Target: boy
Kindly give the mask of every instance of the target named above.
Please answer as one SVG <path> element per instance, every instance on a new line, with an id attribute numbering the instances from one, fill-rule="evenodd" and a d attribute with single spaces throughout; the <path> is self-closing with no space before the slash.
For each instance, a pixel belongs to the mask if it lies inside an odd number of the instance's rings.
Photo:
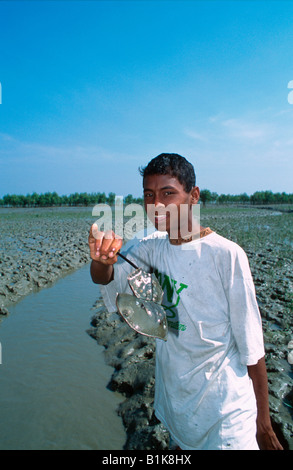
<path id="1" fill-rule="evenodd" d="M 146 270 L 155 272 L 164 290 L 163 304 L 168 318 L 169 330 L 167 341 L 157 340 L 156 357 L 155 411 L 158 418 L 166 427 L 179 448 L 186 450 L 204 450 L 227 449 L 236 450 L 271 449 L 282 449 L 272 429 L 269 414 L 267 381 L 261 320 L 255 296 L 255 292 L 247 258 L 241 247 L 208 229 L 194 224 L 192 213 L 193 205 L 197 204 L 200 196 L 199 188 L 195 184 L 194 167 L 184 158 L 176 154 L 162 154 L 150 161 L 146 168 L 142 170 L 145 207 L 158 231 L 153 237 L 147 237 L 131 248 L 127 254 L 138 266 Z M 107 307 L 114 312 L 116 294 L 127 290 L 127 276 L 132 269 L 128 264 L 117 259 L 117 252 L 122 248 L 122 241 L 114 233 L 105 235 L 93 224 L 89 239 L 92 262 L 91 271 L 93 282 L 103 284 L 101 288 Z M 166 230 L 168 237 L 160 237 L 160 230 Z"/>

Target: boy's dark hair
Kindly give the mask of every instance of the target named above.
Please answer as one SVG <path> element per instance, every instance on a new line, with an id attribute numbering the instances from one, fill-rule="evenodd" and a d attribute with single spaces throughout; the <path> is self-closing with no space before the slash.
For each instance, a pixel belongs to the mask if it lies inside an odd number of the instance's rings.
<path id="1" fill-rule="evenodd" d="M 196 184 L 196 178 L 193 165 L 189 162 L 183 157 L 177 154 L 169 153 L 162 153 L 150 161 L 147 166 L 143 168 L 139 168 L 140 173 L 143 178 L 147 176 L 156 174 L 165 175 L 167 174 L 178 179 L 178 180 L 182 185 L 188 194 Z"/>

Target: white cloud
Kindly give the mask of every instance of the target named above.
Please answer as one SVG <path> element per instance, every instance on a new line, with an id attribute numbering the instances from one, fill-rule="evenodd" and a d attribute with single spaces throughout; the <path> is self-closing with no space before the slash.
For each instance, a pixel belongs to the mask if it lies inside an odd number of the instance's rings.
<path id="1" fill-rule="evenodd" d="M 197 122 L 195 127 L 190 126 L 185 128 L 183 132 L 187 136 L 195 140 L 203 142 L 213 142 L 217 145 L 223 142 L 227 144 L 231 143 L 235 145 L 234 139 L 241 140 L 248 144 L 264 142 L 268 139 L 272 139 L 275 131 L 274 125 L 257 118 L 251 119 L 244 117 L 224 117 L 223 115 L 219 114 Z"/>
<path id="2" fill-rule="evenodd" d="M 270 135 L 272 131 L 271 127 L 267 124 L 256 122 L 252 122 L 243 120 L 241 119 L 233 118 L 222 121 L 222 126 L 227 129 L 230 136 L 234 138 L 244 139 L 249 141 L 262 140 L 266 138 Z"/>
<path id="3" fill-rule="evenodd" d="M 90 163 L 105 162 L 115 162 L 118 160 L 127 160 L 131 157 L 128 155 L 119 154 L 103 148 L 99 146 L 89 145 L 90 146 L 78 145 L 68 146 L 43 144 L 36 142 L 29 142 L 18 140 L 12 136 L 0 133 L 0 141 L 1 145 L 0 152 L 0 161 L 8 163 L 15 163 L 19 162 L 32 164 L 36 163 L 45 162 L 59 165 L 73 162 L 81 161 Z"/>
<path id="4" fill-rule="evenodd" d="M 218 192 L 225 192 L 230 191 L 235 193 L 246 192 L 251 193 L 259 189 L 266 188 L 275 191 L 281 191 L 292 192 L 293 152 L 292 128 L 293 124 L 293 109 L 289 108 L 291 113 L 270 108 L 266 110 L 260 110 L 243 115 L 228 115 L 223 113 L 215 114 L 192 123 L 183 130 L 184 134 L 194 138 L 189 154 L 193 155 L 198 175 L 198 183 L 200 187 L 207 187 Z"/>

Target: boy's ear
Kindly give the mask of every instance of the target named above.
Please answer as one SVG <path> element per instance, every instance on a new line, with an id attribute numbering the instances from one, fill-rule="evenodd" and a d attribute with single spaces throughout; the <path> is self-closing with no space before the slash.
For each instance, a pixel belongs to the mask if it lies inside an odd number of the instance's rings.
<path id="1" fill-rule="evenodd" d="M 191 200 L 192 204 L 197 204 L 199 200 L 200 196 L 200 192 L 199 187 L 196 186 L 192 188 L 191 193 Z"/>

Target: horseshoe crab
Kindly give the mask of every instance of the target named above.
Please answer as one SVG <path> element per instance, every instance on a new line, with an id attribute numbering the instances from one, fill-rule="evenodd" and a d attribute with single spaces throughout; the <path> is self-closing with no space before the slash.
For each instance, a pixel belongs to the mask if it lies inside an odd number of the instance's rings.
<path id="1" fill-rule="evenodd" d="M 168 330 L 167 321 L 165 311 L 161 304 L 163 297 L 163 291 L 155 275 L 148 273 L 137 267 L 125 257 L 119 253 L 121 257 L 135 267 L 135 271 L 130 274 L 127 279 L 134 296 L 130 294 L 117 294 L 116 301 L 118 312 L 131 328 L 143 335 L 160 339 L 166 341 Z"/>

